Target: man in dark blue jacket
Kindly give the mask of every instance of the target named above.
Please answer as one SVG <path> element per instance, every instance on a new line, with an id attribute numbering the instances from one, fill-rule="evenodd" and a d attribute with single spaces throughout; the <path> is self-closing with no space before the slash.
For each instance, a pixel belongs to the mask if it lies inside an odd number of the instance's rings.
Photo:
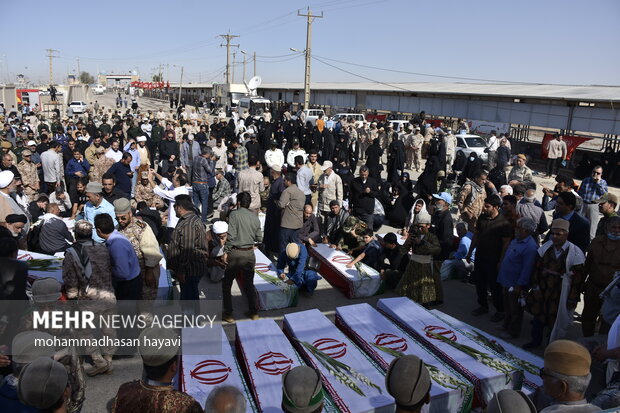
<path id="1" fill-rule="evenodd" d="M 127 152 L 123 152 L 122 157 L 120 161 L 114 164 L 108 169 L 107 173 L 113 175 L 116 180 L 116 188 L 123 192 L 128 196 L 131 194 L 132 180 L 133 172 L 131 171 L 130 164 L 132 160 L 132 155 Z"/>

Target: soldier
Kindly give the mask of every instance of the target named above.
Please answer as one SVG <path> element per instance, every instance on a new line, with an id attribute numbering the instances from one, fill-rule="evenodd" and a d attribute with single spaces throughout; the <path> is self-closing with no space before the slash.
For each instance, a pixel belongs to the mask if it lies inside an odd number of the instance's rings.
<path id="1" fill-rule="evenodd" d="M 357 133 L 359 141 L 360 147 L 360 160 L 365 160 L 365 153 L 367 149 L 371 142 L 369 136 L 369 130 L 368 125 L 366 121 L 364 121 L 362 126 L 357 129 Z"/>
<path id="2" fill-rule="evenodd" d="M 402 137 L 404 143 L 406 154 L 406 164 L 405 169 L 412 169 L 413 166 L 414 152 L 413 146 L 414 142 L 413 138 L 414 136 L 408 127 Z"/>
<path id="3" fill-rule="evenodd" d="M 424 141 L 424 137 L 422 136 L 420 127 L 415 127 L 415 133 L 412 138 L 413 142 L 412 144 L 413 152 L 413 163 L 412 168 L 415 167 L 416 171 L 419 172 L 421 168 L 422 156 L 422 152 Z"/>
<path id="4" fill-rule="evenodd" d="M 434 129 L 429 125 L 428 125 L 425 130 L 424 140 L 422 148 L 422 157 L 426 159 L 430 155 L 428 155 L 430 147 L 430 142 L 433 137 L 435 133 Z"/>
<path id="5" fill-rule="evenodd" d="M 446 158 L 447 172 L 452 172 L 452 165 L 454 161 L 456 155 L 457 139 L 455 135 L 452 132 L 451 128 L 448 128 L 447 133 L 445 137 L 446 153 Z"/>
<path id="6" fill-rule="evenodd" d="M 137 203 L 144 201 L 149 207 L 154 208 L 160 208 L 164 206 L 164 203 L 161 197 L 160 197 L 153 192 L 153 189 L 156 185 L 148 171 L 143 171 L 140 175 L 140 182 L 138 182 L 135 188 L 135 199 Z"/>
<path id="7" fill-rule="evenodd" d="M 106 149 L 102 146 L 95 149 L 95 162 L 92 164 L 89 175 L 91 182 L 101 182 L 102 177 L 105 172 L 114 164 L 114 159 L 109 158 L 105 156 Z"/>
<path id="8" fill-rule="evenodd" d="M 343 225 L 341 236 L 336 245 L 336 249 L 345 251 L 351 255 L 362 249 L 364 245 L 362 235 L 363 232 L 367 227 L 366 223 L 353 216 L 349 216 L 345 221 Z"/>
<path id="9" fill-rule="evenodd" d="M 129 200 L 125 198 L 120 198 L 114 201 L 114 207 L 116 216 L 118 223 L 118 229 L 121 234 L 125 235 L 132 245 L 137 256 L 143 280 L 142 300 L 154 300 L 157 294 L 157 290 L 159 270 L 159 263 L 162 258 L 157 240 L 149 225 L 143 221 L 135 219 L 131 210 L 131 205 Z"/>
<path id="10" fill-rule="evenodd" d="M 32 153 L 29 149 L 25 149 L 22 153 L 23 160 L 16 166 L 22 178 L 22 183 L 24 188 L 24 192 L 28 197 L 30 201 L 34 201 L 36 198 L 40 187 L 39 178 L 36 165 L 32 161 Z"/>
<path id="11" fill-rule="evenodd" d="M 176 413 L 202 413 L 203 410 L 198 402 L 192 397 L 174 389 L 172 382 L 177 373 L 180 363 L 178 352 L 177 335 L 172 329 L 154 328 L 146 328 L 141 334 L 139 338 L 140 345 L 139 350 L 143 365 L 144 376 L 142 380 L 136 380 L 122 384 L 118 390 L 111 409 L 112 413 L 145 412 Z M 160 348 L 146 344 L 159 340 L 165 344 Z"/>

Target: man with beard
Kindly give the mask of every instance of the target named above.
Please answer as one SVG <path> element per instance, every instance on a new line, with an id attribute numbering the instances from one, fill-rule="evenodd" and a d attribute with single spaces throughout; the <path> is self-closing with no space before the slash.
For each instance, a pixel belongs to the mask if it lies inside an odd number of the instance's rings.
<path id="1" fill-rule="evenodd" d="M 89 164 L 92 165 L 94 164 L 96 159 L 95 155 L 97 148 L 101 147 L 102 141 L 100 137 L 95 137 L 92 142 L 90 146 L 85 149 L 84 155 Z"/>
<path id="2" fill-rule="evenodd" d="M 279 200 L 281 195 L 285 188 L 280 165 L 272 168 L 270 173 L 272 181 L 269 191 L 269 197 L 267 201 L 267 207 L 264 230 L 265 240 L 264 240 L 267 251 L 275 253 L 279 253 L 280 249 L 279 234 L 280 230 L 281 214 L 276 202 Z"/>

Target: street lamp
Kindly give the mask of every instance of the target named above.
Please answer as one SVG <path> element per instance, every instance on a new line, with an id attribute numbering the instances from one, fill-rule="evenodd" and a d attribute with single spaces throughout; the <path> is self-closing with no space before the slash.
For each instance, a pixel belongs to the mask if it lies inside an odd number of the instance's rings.
<path id="1" fill-rule="evenodd" d="M 310 48 L 307 40 L 308 46 L 305 50 L 301 51 L 295 48 L 290 48 L 291 51 L 305 54 L 305 68 L 304 89 L 304 110 L 309 109 L 310 93 L 310 77 L 311 61 Z"/>
<path id="2" fill-rule="evenodd" d="M 246 57 L 249 53 L 243 50 L 239 51 L 244 55 L 243 64 L 243 79 L 245 83 L 246 73 Z M 256 67 L 256 52 L 253 52 L 253 62 L 254 78 L 257 74 Z"/>

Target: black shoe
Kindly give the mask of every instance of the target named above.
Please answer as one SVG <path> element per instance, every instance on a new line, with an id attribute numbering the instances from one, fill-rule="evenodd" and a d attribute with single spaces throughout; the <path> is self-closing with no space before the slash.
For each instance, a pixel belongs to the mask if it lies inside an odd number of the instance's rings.
<path id="1" fill-rule="evenodd" d="M 481 316 L 479 315 L 485 314 L 489 312 L 488 308 L 483 307 L 479 307 L 477 308 L 471 312 L 471 315 L 476 316 Z"/>
<path id="2" fill-rule="evenodd" d="M 499 311 L 495 313 L 490 319 L 491 322 L 497 322 L 502 321 L 505 317 L 505 313 Z"/>
<path id="3" fill-rule="evenodd" d="M 533 342 L 529 342 L 523 345 L 522 348 L 525 350 L 531 350 L 539 347 L 541 343 L 537 343 L 532 341 Z"/>

